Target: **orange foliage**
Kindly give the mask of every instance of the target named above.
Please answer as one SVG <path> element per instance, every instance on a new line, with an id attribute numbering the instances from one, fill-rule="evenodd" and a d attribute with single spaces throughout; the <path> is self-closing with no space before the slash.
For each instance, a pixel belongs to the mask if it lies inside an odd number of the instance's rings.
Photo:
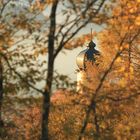
<path id="1" fill-rule="evenodd" d="M 4 113 L 7 118 L 4 119 L 7 120 L 5 124 L 5 129 L 6 137 L 3 137 L 4 140 L 12 140 L 16 139 L 21 140 L 19 139 L 33 140 L 31 139 L 38 140 L 40 136 L 41 125 L 40 127 L 41 118 L 41 114 L 40 107 L 41 106 L 31 105 L 27 107 L 21 107 L 15 111 L 13 107 L 9 112 L 4 112 Z M 23 106 L 21 105 L 19 104 L 19 106 Z"/>
<path id="2" fill-rule="evenodd" d="M 77 37 L 68 42 L 64 47 L 67 49 L 71 49 L 84 46 L 84 45 L 88 45 L 86 44 L 91 40 L 91 34 L 87 34 L 83 35 L 79 37 Z M 96 36 L 96 32 L 95 31 L 92 35 L 95 36 Z"/>

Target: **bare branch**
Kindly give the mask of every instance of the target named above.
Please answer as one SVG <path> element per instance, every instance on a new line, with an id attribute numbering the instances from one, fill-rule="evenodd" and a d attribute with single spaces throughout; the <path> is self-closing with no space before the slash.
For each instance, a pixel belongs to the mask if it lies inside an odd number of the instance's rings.
<path id="1" fill-rule="evenodd" d="M 96 1 L 97 0 L 93 1 L 90 3 L 88 3 L 87 7 L 85 9 L 81 14 L 82 15 L 79 15 L 79 18 L 74 22 L 64 34 L 57 49 L 56 48 L 56 52 L 54 54 L 54 58 L 55 58 L 67 42 L 73 38 L 80 30 L 88 24 L 91 19 L 92 18 L 96 16 L 99 12 L 105 1 L 106 0 L 103 0 L 94 14 L 95 15 L 89 16 L 89 17 L 86 21 L 75 30 L 66 40 L 64 40 L 66 37 L 70 32 L 71 30 L 72 32 L 73 27 L 78 24 L 78 22 L 82 19 L 80 18 L 81 16 L 85 16 L 85 15 L 89 9 L 89 8 L 93 6 L 93 5 Z"/>
<path id="2" fill-rule="evenodd" d="M 0 11 L 0 15 L 1 17 L 6 7 L 11 0 L 8 0 L 5 4 L 4 2 L 2 9 Z"/>
<path id="3" fill-rule="evenodd" d="M 37 88 L 31 84 L 24 78 L 23 79 L 22 75 L 13 68 L 8 60 L 8 59 L 4 54 L 0 53 L 1 56 L 3 57 L 11 71 L 12 71 L 24 82 L 30 87 L 40 93 L 43 93 L 43 91 Z"/>

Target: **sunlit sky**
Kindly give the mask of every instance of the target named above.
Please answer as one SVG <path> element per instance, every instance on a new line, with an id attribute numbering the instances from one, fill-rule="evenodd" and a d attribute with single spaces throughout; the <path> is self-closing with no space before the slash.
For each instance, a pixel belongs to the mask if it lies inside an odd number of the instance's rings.
<path id="1" fill-rule="evenodd" d="M 85 49 L 86 49 L 86 45 L 84 43 L 83 46 L 77 48 L 72 50 L 62 50 L 58 56 L 56 57 L 55 64 L 55 70 L 61 74 L 68 75 L 72 80 L 76 80 L 76 72 L 75 72 L 78 67 L 77 68 L 76 61 L 76 57 L 79 53 L 81 51 Z M 101 29 L 101 27 L 93 24 L 89 24 L 89 25 L 83 28 L 77 35 L 78 36 L 92 32 L 91 31 L 91 27 L 94 33 L 95 30 L 96 31 L 100 31 Z M 60 3 L 58 7 L 57 14 L 58 14 L 56 19 L 56 23 L 60 23 L 63 22 L 64 18 L 64 17 L 61 12 L 60 9 L 61 11 L 62 6 Z M 24 3 L 23 0 L 19 0 L 16 6 L 20 6 L 17 8 L 21 7 L 25 7 L 28 6 L 28 3 Z M 48 8 L 43 11 L 42 14 L 42 18 L 46 16 L 49 16 L 50 12 L 50 6 L 48 6 Z M 97 45 L 97 50 L 98 48 L 98 44 L 96 38 L 93 38 L 93 40 Z"/>
<path id="2" fill-rule="evenodd" d="M 83 44 L 83 46 L 77 48 L 72 50 L 62 50 L 62 52 L 60 52 L 60 53 L 57 57 L 55 61 L 55 70 L 61 74 L 63 74 L 69 76 L 72 80 L 76 80 L 76 72 L 75 72 L 78 67 L 77 68 L 76 61 L 76 57 L 79 53 L 81 51 L 85 49 L 86 49 L 86 44 Z M 88 25 L 81 30 L 81 31 L 76 35 L 79 36 L 90 33 L 92 28 L 93 33 L 95 31 L 97 32 L 101 30 L 101 27 L 97 25 L 93 24 L 90 24 Z M 60 14 L 57 16 L 56 22 L 58 23 L 60 23 L 64 20 L 64 16 L 60 13 L 62 12 L 60 12 L 61 6 L 60 4 L 57 12 Z M 49 15 L 50 9 L 49 7 L 47 10 L 42 13 L 44 16 Z M 93 38 L 93 41 L 97 44 L 97 48 L 98 50 L 98 45 L 97 41 L 98 42 L 96 38 Z"/>
<path id="3" fill-rule="evenodd" d="M 78 68 L 76 64 L 76 57 L 80 52 L 81 51 L 87 48 L 86 45 L 84 45 L 82 46 L 72 50 L 64 50 L 64 52 L 62 51 L 57 57 L 55 63 L 55 68 L 60 74 L 64 74 L 69 76 L 72 80 L 76 80 L 76 75 L 75 70 Z M 90 32 L 90 28 L 86 27 L 83 30 L 87 31 L 88 34 Z M 93 39 L 93 40 L 96 44 L 97 46 L 97 50 L 98 48 L 98 44 L 96 39 Z M 97 26 L 93 26 L 93 27 L 95 30 L 99 30 Z"/>

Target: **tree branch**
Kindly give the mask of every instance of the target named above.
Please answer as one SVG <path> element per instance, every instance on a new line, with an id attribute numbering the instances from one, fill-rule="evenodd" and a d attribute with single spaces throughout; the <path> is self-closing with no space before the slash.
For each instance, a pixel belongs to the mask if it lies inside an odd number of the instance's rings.
<path id="1" fill-rule="evenodd" d="M 5 4 L 4 2 L 2 9 L 0 11 L 0 15 L 1 17 L 6 7 L 11 0 L 8 0 Z"/>
<path id="2" fill-rule="evenodd" d="M 12 71 L 24 82 L 30 87 L 40 93 L 43 93 L 43 91 L 37 88 L 31 84 L 25 79 L 24 79 L 20 73 L 19 73 L 13 68 L 8 60 L 8 59 L 4 54 L 0 53 L 1 56 L 3 57 L 11 71 Z"/>
<path id="3" fill-rule="evenodd" d="M 68 34 L 73 28 L 76 24 L 77 26 L 77 24 L 80 20 L 82 18 L 78 18 L 69 28 L 64 34 L 61 40 L 59 45 L 54 54 L 54 59 L 56 57 L 66 43 L 71 39 L 84 27 L 88 24 L 90 20 L 98 14 L 105 1 L 106 0 L 102 0 L 101 4 L 99 6 L 94 15 L 90 16 L 89 17 L 86 21 L 73 32 L 66 40 L 64 40 Z M 97 0 L 93 1 L 90 3 L 88 3 L 87 7 L 85 9 L 81 14 L 81 15 L 78 16 L 80 17 L 86 15 L 86 14 L 90 7 L 94 6 L 93 5 L 96 1 Z"/>

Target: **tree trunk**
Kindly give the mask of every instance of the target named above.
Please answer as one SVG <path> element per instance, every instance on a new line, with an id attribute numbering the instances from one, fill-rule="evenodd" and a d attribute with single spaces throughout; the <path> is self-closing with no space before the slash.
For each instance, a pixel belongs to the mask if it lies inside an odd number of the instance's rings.
<path id="1" fill-rule="evenodd" d="M 43 112 L 42 117 L 42 133 L 41 140 L 49 140 L 48 130 L 49 118 L 50 102 L 51 89 L 52 85 L 53 75 L 53 64 L 54 66 L 53 60 L 49 60 L 51 61 L 47 64 L 49 65 L 48 69 L 47 82 L 45 90 L 43 96 L 43 103 L 42 112 L 43 110 L 42 114 Z"/>
<path id="2" fill-rule="evenodd" d="M 49 120 L 50 101 L 50 98 L 52 87 L 53 74 L 54 68 L 54 50 L 55 38 L 56 22 L 56 11 L 58 3 L 58 0 L 55 0 L 52 5 L 52 7 L 50 17 L 50 29 L 48 39 L 48 71 L 46 81 L 46 85 L 45 90 L 43 96 L 43 103 L 42 112 L 43 110 L 42 115 L 42 131 L 41 140 L 49 140 L 49 132 L 48 128 Z"/>
<path id="3" fill-rule="evenodd" d="M 92 107 L 94 115 L 94 120 L 93 120 L 95 127 L 95 133 L 96 131 L 95 136 L 97 140 L 100 139 L 100 130 L 97 117 L 97 113 L 96 102 L 94 101 L 93 100 Z"/>
<path id="4" fill-rule="evenodd" d="M 2 108 L 3 94 L 3 71 L 1 59 L 0 57 L 0 128 L 3 127 L 2 113 Z"/>

